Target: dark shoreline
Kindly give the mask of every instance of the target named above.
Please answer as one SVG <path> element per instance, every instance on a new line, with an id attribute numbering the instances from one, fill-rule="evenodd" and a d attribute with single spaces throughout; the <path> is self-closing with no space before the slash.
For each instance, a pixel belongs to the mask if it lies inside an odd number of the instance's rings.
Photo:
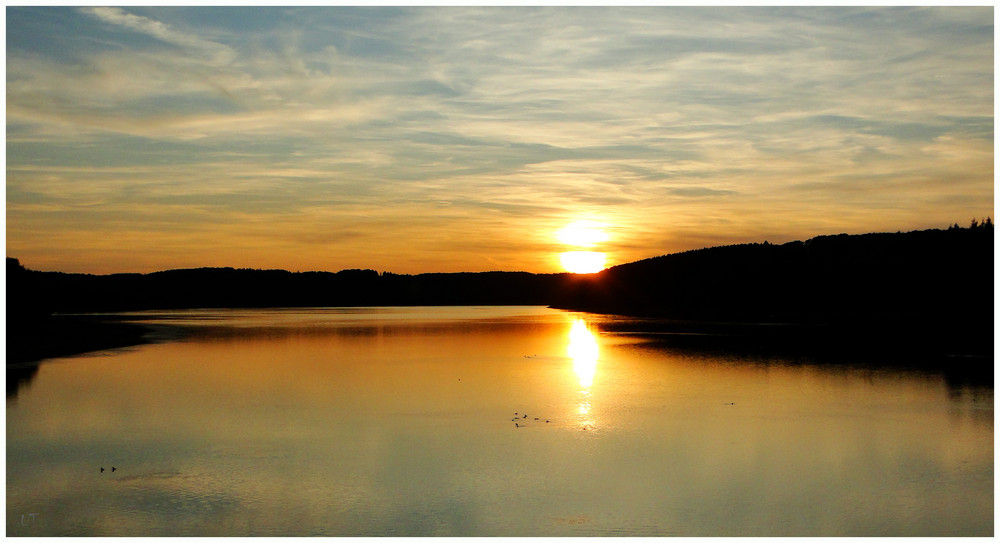
<path id="1" fill-rule="evenodd" d="M 40 362 L 46 359 L 84 354 L 97 351 L 139 345 L 151 342 L 149 335 L 154 331 L 150 328 L 133 322 L 123 322 L 114 316 L 96 315 L 54 315 L 46 318 L 14 323 L 7 321 L 7 365 L 22 365 Z"/>
<path id="2" fill-rule="evenodd" d="M 754 364 L 788 364 L 833 367 L 910 370 L 943 375 L 949 383 L 994 387 L 993 343 L 987 332 L 981 330 L 966 334 L 958 333 L 939 321 L 917 323 L 911 320 L 885 320 L 814 322 L 727 322 L 647 318 L 622 322 L 613 319 L 595 324 L 602 333 L 643 339 L 637 348 L 669 351 L 688 354 L 717 356 Z"/>
<path id="3" fill-rule="evenodd" d="M 47 359 L 76 356 L 96 352 L 145 344 L 154 341 L 153 329 L 133 322 L 122 322 L 119 317 L 111 315 L 57 315 L 28 319 L 11 319 L 8 314 L 6 358 L 6 397 L 8 401 L 15 400 L 22 389 L 28 386 Z"/>

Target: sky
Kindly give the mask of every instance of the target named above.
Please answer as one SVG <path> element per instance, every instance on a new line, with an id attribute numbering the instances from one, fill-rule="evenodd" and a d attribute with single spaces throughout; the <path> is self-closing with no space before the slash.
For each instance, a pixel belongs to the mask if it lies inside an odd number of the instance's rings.
<path id="1" fill-rule="evenodd" d="M 567 251 L 600 255 L 601 267 L 702 247 L 753 242 L 781 243 L 823 235 L 942 228 L 993 215 L 994 12 L 992 7 L 517 7 L 8 7 L 6 11 L 6 252 L 30 269 L 101 274 L 212 266 L 300 271 L 361 268 L 398 273 L 503 271 L 562 272 Z"/>

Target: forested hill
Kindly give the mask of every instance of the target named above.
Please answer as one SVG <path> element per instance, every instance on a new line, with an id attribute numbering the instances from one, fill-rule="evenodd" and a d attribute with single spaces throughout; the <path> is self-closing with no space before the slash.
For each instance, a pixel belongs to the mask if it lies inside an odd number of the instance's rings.
<path id="1" fill-rule="evenodd" d="M 725 246 L 668 255 L 610 268 L 580 284 L 561 301 L 552 301 L 554 306 L 603 313 L 641 315 L 674 319 L 673 323 L 652 325 L 652 333 L 670 332 L 674 344 L 686 337 L 708 346 L 719 344 L 720 335 L 751 337 L 752 344 L 826 353 L 873 353 L 907 363 L 948 354 L 974 355 L 979 360 L 991 360 L 994 347 L 994 307 L 993 228 L 990 222 L 972 227 L 890 234 L 820 236 L 807 241 L 774 245 L 766 243 Z M 992 379 L 992 362 L 976 365 L 986 378 Z M 772 323 L 787 323 L 795 326 L 768 326 Z"/>
<path id="2" fill-rule="evenodd" d="M 763 243 L 716 247 L 662 256 L 609 268 L 575 290 L 565 301 L 555 301 L 555 305 L 598 312 L 714 319 L 783 321 L 822 320 L 835 316 L 935 315 L 950 319 L 993 318 L 993 226 L 988 223 L 974 227 L 894 233 L 825 236 L 778 245 Z"/>
<path id="3" fill-rule="evenodd" d="M 538 275 L 522 272 L 500 272 L 403 275 L 356 269 L 334 272 L 292 272 L 281 270 L 218 268 L 181 269 L 143 274 L 90 275 L 32 271 L 24 268 L 15 260 L 8 258 L 8 313 L 39 314 L 78 312 L 104 312 L 150 309 L 339 306 L 430 305 L 545 305 L 548 293 L 569 274 Z"/>
<path id="4" fill-rule="evenodd" d="M 747 244 L 710 248 L 662 256 L 613 267 L 594 275 L 500 272 L 403 275 L 365 270 L 346 270 L 334 273 L 222 268 L 185 269 L 142 274 L 91 275 L 30 271 L 13 258 L 7 258 L 7 321 L 59 312 L 97 312 L 165 308 L 413 305 L 546 305 L 598 312 L 715 320 L 808 321 L 854 316 L 893 315 L 955 319 L 988 319 L 992 327 L 993 297 L 993 229 L 991 225 L 889 234 L 820 236 L 804 242 Z"/>

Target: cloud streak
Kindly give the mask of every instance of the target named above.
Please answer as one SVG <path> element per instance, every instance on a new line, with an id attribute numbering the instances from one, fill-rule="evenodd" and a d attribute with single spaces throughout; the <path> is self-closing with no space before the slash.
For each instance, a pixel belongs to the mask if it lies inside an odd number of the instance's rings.
<path id="1" fill-rule="evenodd" d="M 213 62 L 222 64 L 232 61 L 235 55 L 229 48 L 217 43 L 203 39 L 195 34 L 175 30 L 166 24 L 146 17 L 134 15 L 116 7 L 86 7 L 80 8 L 81 12 L 113 25 L 117 25 L 146 35 L 166 43 L 203 53 L 209 54 Z"/>

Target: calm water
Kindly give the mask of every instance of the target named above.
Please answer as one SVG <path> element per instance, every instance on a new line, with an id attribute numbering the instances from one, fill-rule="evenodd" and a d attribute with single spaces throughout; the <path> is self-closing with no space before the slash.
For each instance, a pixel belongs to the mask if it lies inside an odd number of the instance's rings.
<path id="1" fill-rule="evenodd" d="M 929 373 L 833 366 L 672 350 L 636 337 L 599 331 L 607 317 L 531 307 L 468 307 L 158 312 L 142 315 L 195 330 L 184 338 L 99 355 L 47 361 L 7 404 L 6 535 L 153 536 L 157 535 L 502 536 L 764 536 L 993 535 L 993 389 L 955 385 Z"/>

